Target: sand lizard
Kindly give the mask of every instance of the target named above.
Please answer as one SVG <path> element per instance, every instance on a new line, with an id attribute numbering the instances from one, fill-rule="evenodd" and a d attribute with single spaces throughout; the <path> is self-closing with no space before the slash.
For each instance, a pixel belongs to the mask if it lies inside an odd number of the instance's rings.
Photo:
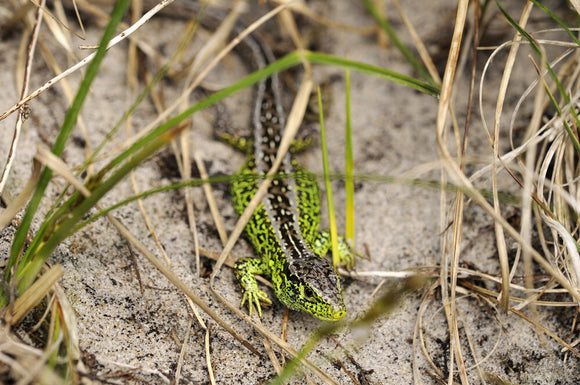
<path id="1" fill-rule="evenodd" d="M 266 195 L 246 226 L 245 232 L 258 254 L 259 258 L 242 258 L 234 264 L 235 274 L 243 290 L 242 307 L 246 302 L 251 316 L 254 306 L 261 317 L 261 302 L 271 303 L 266 293 L 258 288 L 255 274 L 267 275 L 272 282 L 276 296 L 283 304 L 292 309 L 304 311 L 322 320 L 337 321 L 344 317 L 346 310 L 342 295 L 340 278 L 329 260 L 325 258 L 331 244 L 329 231 L 318 231 L 320 220 L 320 192 L 315 176 L 300 166 L 286 154 L 277 177 L 273 180 Z M 284 129 L 284 112 L 282 108 L 278 78 L 275 74 L 258 82 L 254 108 L 252 114 L 253 138 L 241 138 L 231 134 L 227 139 L 233 146 L 246 152 L 247 158 L 243 166 L 234 177 L 231 187 L 234 208 L 240 216 L 258 189 L 259 175 L 265 175 L 272 167 Z M 254 64 L 254 70 L 262 68 L 275 59 L 266 43 L 248 35 L 240 44 L 238 48 L 245 60 Z M 201 7 L 190 1 L 179 1 L 175 5 L 173 16 L 195 18 Z M 353 266 L 355 254 L 343 239 L 339 238 L 339 253 L 341 264 Z M 206 24 L 208 18 L 217 18 L 213 10 L 205 9 L 200 23 Z M 237 25 L 232 32 L 240 33 L 243 26 Z M 217 24 L 215 19 L 208 24 Z"/>
<path id="2" fill-rule="evenodd" d="M 331 244 L 329 231 L 319 231 L 320 215 L 320 193 L 316 177 L 300 166 L 286 154 L 277 176 L 272 182 L 266 195 L 246 226 L 245 232 L 258 254 L 259 258 L 243 258 L 234 263 L 235 274 L 243 290 L 242 306 L 247 302 L 251 315 L 254 305 L 261 316 L 261 302 L 270 303 L 266 293 L 259 289 L 254 274 L 269 276 L 277 298 L 289 308 L 304 311 L 322 320 L 337 321 L 346 314 L 339 275 L 325 256 Z M 233 205 L 240 216 L 258 189 L 258 175 L 265 175 L 273 165 L 283 132 L 285 122 L 281 101 L 278 77 L 274 74 L 258 83 L 256 99 L 252 116 L 253 140 L 244 141 L 245 145 L 235 145 L 247 152 L 247 160 L 235 177 L 231 187 Z M 262 54 L 265 59 L 255 56 L 254 61 L 259 68 L 274 60 L 272 52 L 264 43 L 252 38 L 246 38 L 244 44 L 249 44 L 254 55 Z M 351 266 L 355 255 L 343 238 L 339 238 L 340 263 Z"/>

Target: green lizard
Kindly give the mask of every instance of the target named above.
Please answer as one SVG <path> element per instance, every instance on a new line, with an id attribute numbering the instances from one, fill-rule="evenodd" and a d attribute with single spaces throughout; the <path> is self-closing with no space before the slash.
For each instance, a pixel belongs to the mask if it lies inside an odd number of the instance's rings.
<path id="1" fill-rule="evenodd" d="M 273 181 L 268 192 L 246 226 L 245 232 L 258 254 L 259 258 L 243 258 L 234 263 L 235 274 L 243 290 L 242 307 L 246 302 L 251 316 L 255 306 L 258 314 L 262 315 L 261 302 L 272 303 L 266 294 L 257 287 L 256 273 L 270 277 L 277 298 L 289 308 L 302 310 L 322 320 L 337 321 L 344 317 L 346 310 L 342 296 L 340 278 L 329 260 L 325 258 L 331 244 L 329 231 L 318 231 L 320 220 L 320 192 L 315 176 L 303 169 L 286 154 L 278 175 Z M 267 173 L 272 166 L 284 130 L 284 113 L 281 105 L 278 78 L 276 74 L 258 83 L 256 99 L 252 115 L 253 137 L 245 138 L 234 134 L 222 132 L 220 136 L 236 148 L 247 153 L 246 162 L 234 178 L 231 188 L 235 210 L 240 216 L 258 189 L 259 176 Z M 251 37 L 247 37 L 238 45 L 237 50 L 246 62 L 254 64 L 254 70 L 262 68 L 275 59 L 267 44 Z M 214 29 L 224 17 L 219 12 L 191 1 L 177 2 L 173 16 L 197 19 L 202 14 L 201 23 Z M 339 238 L 339 263 L 348 267 L 353 266 L 355 254 L 343 239 Z M 234 33 L 240 33 L 245 28 L 239 25 L 234 28 Z M 297 143 L 294 147 L 303 148 L 305 143 Z"/>
<path id="2" fill-rule="evenodd" d="M 331 244 L 329 231 L 319 231 L 320 215 L 320 192 L 315 176 L 304 169 L 286 155 L 280 168 L 278 177 L 273 180 L 266 195 L 246 226 L 245 232 L 258 254 L 259 258 L 243 258 L 234 263 L 235 274 L 243 290 L 242 307 L 246 302 L 251 316 L 254 305 L 261 317 L 261 302 L 271 303 L 266 293 L 258 288 L 255 274 L 270 276 L 277 298 L 289 308 L 304 311 L 322 320 L 337 321 L 344 317 L 346 310 L 343 300 L 339 275 L 325 256 Z M 232 145 L 247 152 L 247 160 L 235 177 L 231 187 L 235 209 L 240 216 L 258 189 L 258 176 L 266 174 L 272 166 L 279 146 L 284 127 L 284 114 L 281 106 L 277 74 L 259 82 L 253 114 L 253 139 L 241 140 Z M 259 69 L 273 60 L 273 55 L 267 45 L 247 37 L 244 42 L 249 48 Z M 343 238 L 339 238 L 339 259 L 342 265 L 353 266 L 355 255 Z"/>

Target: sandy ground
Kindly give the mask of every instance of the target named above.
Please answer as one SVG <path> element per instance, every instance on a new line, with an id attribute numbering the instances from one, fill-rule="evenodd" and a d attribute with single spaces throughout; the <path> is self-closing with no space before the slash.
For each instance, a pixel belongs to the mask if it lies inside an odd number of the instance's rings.
<path id="1" fill-rule="evenodd" d="M 191 315 L 183 295 L 138 254 L 138 268 L 145 290 L 141 290 L 126 240 L 106 221 L 101 219 L 59 246 L 49 262 L 63 264 L 66 273 L 60 282 L 77 313 L 81 348 L 93 375 L 110 383 L 169 383 L 174 376 Z M 325 358 L 339 350 L 336 340 L 348 350 L 353 362 L 340 355 L 347 370 L 357 379 L 372 384 L 434 384 L 433 369 L 413 339 L 419 311 L 423 310 L 422 327 L 429 356 L 445 377 L 449 363 L 449 335 L 438 292 L 420 291 L 406 295 L 392 314 L 385 315 L 363 333 L 343 332 L 319 342 L 310 358 L 340 384 L 355 383 L 345 370 Z M 399 176 L 415 168 L 436 161 L 435 124 L 437 100 L 400 85 L 359 73 L 352 73 L 352 108 L 356 173 L 380 176 Z M 393 183 L 367 181 L 356 184 L 356 244 L 372 258 L 357 262 L 360 271 L 394 271 L 421 266 L 434 266 L 440 261 L 440 193 L 436 190 Z M 560 346 L 519 317 L 490 308 L 467 293 L 460 293 L 457 300 L 460 317 L 460 333 L 470 383 L 477 384 L 488 373 L 517 384 L 578 384 L 579 358 L 563 353 Z M 193 239 L 188 228 L 183 191 L 172 191 L 142 201 L 176 274 L 215 311 L 263 352 L 258 335 L 226 308 L 208 291 L 208 278 L 194 275 Z M 81 115 L 89 133 L 89 143 L 94 149 L 134 99 L 126 85 L 126 43 L 110 51 Z M 17 160 L 4 195 L 13 199 L 27 180 L 37 145 L 49 147 L 55 136 L 68 104 L 61 87 L 57 85 L 30 103 L 31 117 L 21 138 Z M 211 328 L 211 355 L 218 384 L 259 384 L 271 379 L 276 371 L 268 360 L 251 353 L 204 315 Z M 332 29 L 316 28 L 320 50 L 416 76 L 394 46 L 378 50 L 375 38 Z M 425 44 L 442 68 L 454 21 L 455 1 L 408 0 L 403 5 Z M 491 218 L 474 204 L 466 205 L 462 261 L 493 275 L 499 272 Z M 231 174 L 242 164 L 244 156 L 212 138 L 212 110 L 195 115 L 191 146 L 204 160 L 210 175 Z M 314 77 L 318 82 L 332 79 L 326 115 L 332 171 L 343 171 L 344 74 L 341 69 L 316 66 Z M 15 69 L 21 31 L 16 31 L 0 40 L 0 111 L 17 101 Z M 191 338 L 186 345 L 180 383 L 209 383 L 200 326 L 193 321 Z M 136 170 L 134 177 L 140 191 L 178 180 L 168 148 Z M 185 24 L 159 17 L 139 31 L 142 38 L 168 56 L 182 32 Z M 344 293 L 350 321 L 365 312 L 372 300 L 379 278 L 346 279 Z M 374 22 L 357 1 L 333 1 L 329 8 L 320 1 L 311 5 L 334 21 L 357 26 L 369 26 Z M 221 251 L 220 242 L 201 188 L 193 190 L 200 243 L 204 249 Z M 546 327 L 568 341 L 574 308 L 540 308 L 536 316 Z M 161 258 L 136 203 L 115 211 L 115 215 Z M 298 349 L 321 323 L 306 314 L 290 312 L 287 340 Z M 521 60 L 512 80 L 505 116 L 509 118 L 517 97 L 535 77 L 530 61 Z M 488 72 L 483 99 L 486 118 L 492 116 L 505 54 L 500 54 Z M 476 108 L 470 134 L 470 154 L 488 156 L 491 151 Z M 231 270 L 225 268 L 218 277 L 216 287 L 231 304 L 239 304 L 240 295 Z M 225 185 L 215 185 L 215 196 L 229 232 L 237 220 Z M 77 128 L 62 157 L 70 166 L 83 163 L 85 141 Z M 212 79 L 225 85 L 241 76 L 243 68 L 236 59 L 228 59 Z M 272 308 L 265 311 L 262 321 L 270 331 L 280 334 L 285 309 L 275 300 Z M 149 99 L 140 106 L 131 120 L 134 132 L 145 126 L 155 115 Z M 490 46 L 512 38 L 512 29 L 498 19 L 490 33 Z M 125 180 L 101 202 L 106 206 L 134 193 L 130 180 Z M 232 115 L 236 125 L 247 126 L 248 94 L 229 101 L 240 108 Z M 463 124 L 468 82 L 461 76 L 455 96 L 459 122 Z M 3 163 L 14 123 L 13 117 L 0 122 L 0 152 Z M 315 148 L 300 156 L 300 161 L 313 171 L 321 171 L 319 148 Z M 334 183 L 339 229 L 344 225 L 344 184 Z M 67 57 L 43 27 L 47 43 L 62 67 L 67 67 Z M 44 64 L 36 64 L 32 83 L 35 88 L 52 76 Z M 411 40 L 393 8 L 388 9 L 395 28 L 407 44 Z M 13 226 L 2 231 L 0 257 L 7 257 Z M 240 240 L 233 252 L 236 257 L 254 255 L 246 240 Z M 554 26 L 538 11 L 529 30 Z M 90 23 L 85 44 L 98 43 L 99 31 Z M 107 148 L 109 152 L 126 139 L 124 127 Z M 168 101 L 181 89 L 181 84 L 165 84 Z M 64 181 L 57 179 L 46 195 L 54 199 Z M 415 175 L 427 180 L 440 178 L 437 172 Z M 483 51 L 477 64 L 480 69 L 490 53 Z M 517 1 L 511 3 L 515 19 L 521 10 Z M 509 179 L 504 186 L 507 191 L 517 191 Z M 70 78 L 74 90 L 79 79 L 79 73 Z M 204 258 L 202 270 L 214 266 Z M 473 344 L 477 358 L 469 350 L 469 343 Z M 519 113 L 524 126 L 525 113 Z"/>

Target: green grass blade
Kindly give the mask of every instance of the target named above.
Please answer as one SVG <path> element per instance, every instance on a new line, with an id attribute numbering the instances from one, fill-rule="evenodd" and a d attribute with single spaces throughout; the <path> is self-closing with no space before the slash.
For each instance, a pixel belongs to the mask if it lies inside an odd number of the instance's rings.
<path id="1" fill-rule="evenodd" d="M 352 138 L 351 100 L 350 70 L 346 69 L 345 74 L 346 111 L 345 136 L 345 185 L 346 199 L 345 220 L 346 226 L 345 233 L 345 237 L 350 247 L 354 250 L 355 248 L 355 220 L 354 197 L 354 180 L 353 176 L 354 172 L 354 168 Z"/>
<path id="2" fill-rule="evenodd" d="M 576 44 L 580 47 L 580 42 L 574 33 L 565 25 L 563 21 L 558 18 L 558 17 L 542 4 L 536 0 L 529 0 L 533 3 L 547 14 L 563 28 Z"/>
<path id="3" fill-rule="evenodd" d="M 320 133 L 322 154 L 323 166 L 323 171 L 327 202 L 329 217 L 330 230 L 332 247 L 332 252 L 333 264 L 336 268 L 340 261 L 338 249 L 338 237 L 335 212 L 334 208 L 331 182 L 328 155 L 324 122 L 322 101 L 320 87 L 318 87 L 318 102 L 320 125 Z"/>
<path id="4" fill-rule="evenodd" d="M 206 184 L 229 183 L 234 176 L 230 175 L 221 175 L 212 177 L 205 179 L 193 179 L 174 183 L 144 191 L 140 193 L 127 198 L 112 205 L 85 219 L 76 225 L 74 232 L 115 210 L 137 200 L 147 198 L 156 194 L 187 187 L 197 187 Z M 359 174 L 351 176 L 353 181 L 359 181 L 381 183 L 394 183 L 428 189 L 439 190 L 442 188 L 441 181 L 420 179 L 405 179 L 394 177 L 379 175 L 372 175 Z M 499 192 L 500 202 L 511 205 L 517 205 L 521 203 L 519 196 L 503 192 Z M 348 174 L 338 174 L 334 173 L 329 175 L 331 180 L 336 180 L 343 181 L 348 179 Z M 478 190 L 478 192 L 488 199 L 492 199 L 492 193 L 488 190 Z M 445 188 L 450 191 L 464 191 L 453 184 L 447 184 Z M 318 180 L 324 180 L 324 174 L 318 175 L 315 174 Z M 256 175 L 256 179 L 260 179 L 264 177 Z"/>
<path id="5" fill-rule="evenodd" d="M 374 6 L 370 0 L 361 0 L 362 2 L 378 24 L 386 33 L 405 58 L 418 74 L 432 85 L 436 85 L 436 82 L 434 81 L 425 67 L 401 41 L 389 23 L 382 16 Z"/>
<path id="6" fill-rule="evenodd" d="M 308 51 L 304 51 L 303 54 L 305 59 L 312 63 L 330 65 L 347 69 L 348 68 L 355 71 L 375 76 L 404 85 L 434 97 L 439 98 L 440 86 L 429 84 L 406 75 L 368 64 L 338 57 L 324 53 Z"/>

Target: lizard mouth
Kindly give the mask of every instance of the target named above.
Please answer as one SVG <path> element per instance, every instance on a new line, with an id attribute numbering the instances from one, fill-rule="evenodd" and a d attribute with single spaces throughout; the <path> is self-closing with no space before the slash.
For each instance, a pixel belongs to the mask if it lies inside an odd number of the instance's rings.
<path id="1" fill-rule="evenodd" d="M 321 320 L 329 322 L 336 322 L 342 319 L 346 314 L 346 308 L 343 307 L 338 310 L 336 310 L 328 316 L 321 315 L 317 315 L 315 316 Z"/>

